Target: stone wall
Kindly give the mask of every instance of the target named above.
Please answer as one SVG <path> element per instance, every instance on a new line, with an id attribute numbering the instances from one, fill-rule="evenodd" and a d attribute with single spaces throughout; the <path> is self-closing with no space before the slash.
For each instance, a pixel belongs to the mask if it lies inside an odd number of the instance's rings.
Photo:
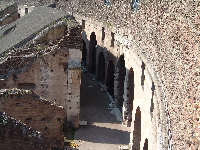
<path id="1" fill-rule="evenodd" d="M 50 103 L 52 102 L 39 98 L 41 97 L 37 95 L 31 91 L 27 90 L 11 89 L 7 89 L 9 90 L 2 90 L 0 96 L 0 110 L 1 112 L 5 112 L 10 116 L 14 117 L 15 119 L 20 120 L 24 123 L 36 130 L 41 132 L 44 136 L 46 140 L 50 145 L 50 147 L 55 147 L 62 148 L 64 145 L 64 138 L 63 127 L 65 116 L 65 112 L 64 108 L 60 107 L 59 107 L 54 103 Z"/>
<path id="2" fill-rule="evenodd" d="M 6 1 L 4 5 L 4 2 L 1 2 L 2 7 L 4 7 L 5 4 L 5 8 L 1 10 L 0 11 L 0 26 L 1 26 L 12 23 L 13 22 L 19 18 L 18 9 L 17 3 L 7 3 Z"/>
<path id="3" fill-rule="evenodd" d="M 107 83 L 108 78 L 109 70 L 108 66 L 110 62 L 113 62 L 115 69 L 114 76 L 113 80 L 115 81 L 114 88 L 114 99 L 117 108 L 119 102 L 116 96 L 123 91 L 123 108 L 118 108 L 122 110 L 123 124 L 126 124 L 132 128 L 132 131 L 130 135 L 130 147 L 137 148 L 134 145 L 134 135 L 133 137 L 134 127 L 138 124 L 135 120 L 136 110 L 139 107 L 141 115 L 140 117 L 141 123 L 138 125 L 141 126 L 141 132 L 140 136 L 135 136 L 139 141 L 138 147 L 142 148 L 147 138 L 149 143 L 148 148 L 153 150 L 155 147 L 159 149 L 166 149 L 168 144 L 167 132 L 167 128 L 164 122 L 168 121 L 167 120 L 163 108 L 163 104 L 159 102 L 160 97 L 160 93 L 159 89 L 155 89 L 154 84 L 157 80 L 152 74 L 149 66 L 144 63 L 142 58 L 134 51 L 128 51 L 125 45 L 119 43 L 118 39 L 122 38 L 119 34 L 115 34 L 115 38 L 114 47 L 111 47 L 111 32 L 114 32 L 112 28 L 111 28 L 105 24 L 89 18 L 82 18 L 77 16 L 77 20 L 81 23 L 82 19 L 86 20 L 85 27 L 82 37 L 86 44 L 87 54 L 90 53 L 89 48 L 89 44 L 90 40 L 88 39 L 93 31 L 95 33 L 97 46 L 96 47 L 96 75 L 98 80 L 98 73 L 101 72 L 105 72 L 104 76 L 105 82 L 102 82 L 105 87 L 109 88 L 109 85 Z M 120 77 L 122 76 L 120 67 L 122 67 L 124 62 L 121 61 L 122 57 L 124 57 L 126 75 L 124 80 L 122 81 Z M 103 64 L 99 62 L 99 56 L 102 52 L 105 58 L 104 63 L 105 67 L 99 66 Z M 133 70 L 133 78 L 134 79 L 130 80 L 128 75 L 131 67 Z M 102 42 L 102 27 L 106 28 L 104 29 L 105 38 Z M 130 82 L 134 82 L 131 84 L 133 85 L 131 93 L 128 91 L 131 89 Z M 119 88 L 121 82 L 125 83 L 123 87 Z M 136 49 L 136 47 L 132 47 L 132 49 Z M 103 71 L 102 68 L 106 69 Z"/>
<path id="4" fill-rule="evenodd" d="M 95 27 L 93 31 L 97 29 L 100 33 L 102 27 L 110 27 L 109 32 L 115 32 L 115 43 L 121 47 L 125 53 L 126 65 L 127 69 L 135 62 L 129 61 L 133 57 L 132 53 L 137 54 L 145 64 L 149 71 L 155 84 L 155 88 L 159 94 L 157 102 L 159 104 L 161 116 L 164 121 L 158 123 L 159 127 L 166 128 L 156 132 L 163 135 L 164 140 L 163 145 L 163 149 L 187 149 L 196 147 L 199 147 L 199 131 L 197 130 L 199 109 L 199 97 L 198 82 L 197 82 L 199 74 L 199 33 L 199 1 L 178 1 L 174 2 L 170 1 L 139 1 L 139 3 L 134 3 L 134 8 L 131 9 L 130 1 L 125 0 L 121 1 L 110 1 L 110 6 L 104 5 L 103 1 L 86 1 L 76 1 L 71 7 L 80 19 L 80 20 L 85 20 L 86 25 Z M 111 35 L 106 36 L 106 41 L 110 44 Z M 117 50 L 115 50 L 112 54 L 116 56 Z M 62 5 L 62 9 L 70 10 Z M 112 48 L 104 46 L 112 52 Z M 90 33 L 86 35 L 89 37 Z"/>
<path id="5" fill-rule="evenodd" d="M 68 92 L 69 87 L 73 86 L 73 88 L 80 89 L 80 80 L 80 75 L 77 77 L 77 81 L 70 82 L 72 77 L 67 77 L 72 73 L 69 73 L 68 66 L 70 62 L 76 62 L 75 67 L 79 75 L 80 73 L 80 68 L 81 54 L 80 49 L 81 45 L 80 40 L 81 42 L 81 28 L 73 18 L 67 20 L 64 17 L 61 21 L 52 25 L 38 34 L 34 40 L 26 45 L 18 49 L 13 49 L 9 54 L 5 54 L 2 58 L 0 73 L 3 78 L 0 82 L 0 88 L 10 88 L 29 89 L 33 90 L 39 95 L 48 100 L 56 103 L 56 104 L 64 107 L 68 121 L 72 121 L 70 118 L 74 116 L 78 118 L 80 110 L 79 106 L 80 102 L 80 90 L 74 92 L 69 97 Z M 76 106 L 74 107 L 74 111 L 68 109 L 69 105 L 68 104 L 72 99 L 74 94 L 76 98 Z M 76 49 L 71 51 L 70 52 L 70 48 Z M 74 67 L 72 63 L 71 67 Z"/>
<path id="6" fill-rule="evenodd" d="M 3 150 L 14 150 L 12 149 L 21 150 L 50 150 L 50 148 L 45 139 L 41 133 L 35 130 L 19 121 L 18 121 L 4 113 L 1 113 L 0 111 L 0 148 Z"/>

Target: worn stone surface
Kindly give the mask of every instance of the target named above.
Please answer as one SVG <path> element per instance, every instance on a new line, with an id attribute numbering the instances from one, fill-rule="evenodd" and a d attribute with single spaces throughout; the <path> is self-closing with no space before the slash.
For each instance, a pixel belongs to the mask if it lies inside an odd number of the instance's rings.
<path id="1" fill-rule="evenodd" d="M 14 150 L 12 149 L 21 150 L 28 150 L 26 149 L 33 150 L 50 150 L 49 144 L 46 142 L 44 137 L 43 134 L 38 131 L 33 129 L 20 121 L 18 121 L 13 118 L 9 116 L 5 113 L 0 112 L 0 148 L 4 150 Z"/>
<path id="2" fill-rule="evenodd" d="M 11 89 L 0 90 L 0 110 L 1 112 L 5 112 L 10 116 L 14 117 L 15 119 L 20 120 L 24 123 L 36 130 L 41 132 L 44 136 L 46 140 L 50 145 L 50 147 L 54 147 L 61 148 L 64 146 L 64 138 L 63 127 L 65 116 L 65 111 L 63 107 L 60 107 L 54 103 L 48 101 L 41 98 L 33 92 L 28 90 Z"/>
<path id="3" fill-rule="evenodd" d="M 16 118 L 21 120 L 27 124 L 43 133 L 48 144 L 53 148 L 58 147 L 63 149 L 64 142 L 63 131 L 64 119 L 71 122 L 77 128 L 79 124 L 80 102 L 80 68 L 81 54 L 80 50 L 81 46 L 81 32 L 82 28 L 74 18 L 70 16 L 65 16 L 66 14 L 62 12 L 51 10 L 47 11 L 46 7 L 41 7 L 22 18 L 17 22 L 13 32 L 5 35 L 0 39 L 0 43 L 2 43 L 0 50 L 1 54 L 0 61 L 0 87 L 4 92 L 6 88 L 8 89 L 17 88 L 21 91 L 28 90 L 33 90 L 36 95 L 11 95 L 11 97 L 1 97 L 2 103 L 1 110 Z M 23 27 L 26 23 L 30 24 L 30 28 L 23 32 Z M 42 19 L 43 23 L 39 24 L 35 21 Z M 43 101 L 39 96 L 43 97 L 47 101 Z M 1 29 L 0 33 L 5 33 Z M 6 38 L 10 41 L 5 42 Z M 47 16 L 53 13 L 49 18 Z M 45 16 L 44 20 L 41 18 Z M 40 12 L 41 14 L 35 13 Z"/>
<path id="4" fill-rule="evenodd" d="M 2 26 L 8 24 L 9 24 L 15 21 L 19 18 L 18 9 L 17 3 L 13 2 L 11 2 L 1 1 L 0 4 L 0 26 Z"/>
<path id="5" fill-rule="evenodd" d="M 110 4 L 107 8 L 103 1 L 95 0 L 94 1 L 86 0 L 64 1 L 60 0 L 57 7 L 75 14 L 80 18 L 80 23 L 82 19 L 86 20 L 86 26 L 91 24 L 91 27 L 86 29 L 88 32 L 85 39 L 89 39 L 91 32 L 99 32 L 98 46 L 101 40 L 101 33 L 102 27 L 105 27 L 108 33 L 105 37 L 105 43 L 108 43 L 103 51 L 108 51 L 116 57 L 121 53 L 125 52 L 126 69 L 130 69 L 134 63 L 138 74 L 138 80 L 140 80 L 140 73 L 141 60 L 146 64 L 145 74 L 151 77 L 148 84 L 145 80 L 144 87 L 151 87 L 150 86 L 153 79 L 155 86 L 155 97 L 158 98 L 154 102 L 157 112 L 155 116 L 159 116 L 160 122 L 158 120 L 157 124 L 159 127 L 156 133 L 159 135 L 163 135 L 163 139 L 158 139 L 161 143 L 163 149 L 194 149 L 199 146 L 199 99 L 199 26 L 199 1 L 139 1 L 139 3 L 134 3 L 134 8 L 131 10 L 130 0 L 122 0 L 118 1 L 110 0 Z M 119 45 L 120 49 L 116 49 L 110 48 L 111 36 L 110 31 L 115 32 L 115 45 Z M 41 2 L 37 1 L 29 1 L 33 4 L 38 5 L 46 4 L 51 1 L 46 0 Z M 131 61 L 133 56 L 139 63 L 135 65 L 135 61 Z M 148 101 L 148 105 L 151 101 L 151 98 L 147 93 Z M 21 0 L 20 3 L 27 3 L 29 2 Z M 148 88 L 148 94 L 152 90 Z M 149 114 L 151 110 L 147 109 Z M 156 148 L 161 150 L 161 147 Z M 89 43 L 87 43 L 88 48 Z M 147 69 L 149 73 L 147 74 Z"/>

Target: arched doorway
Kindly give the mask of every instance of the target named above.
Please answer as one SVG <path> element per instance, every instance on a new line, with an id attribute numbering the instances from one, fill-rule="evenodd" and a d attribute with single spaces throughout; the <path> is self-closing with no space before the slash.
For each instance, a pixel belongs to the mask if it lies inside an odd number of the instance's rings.
<path id="1" fill-rule="evenodd" d="M 98 75 L 97 76 L 98 80 L 102 82 L 103 84 L 105 80 L 105 58 L 103 52 L 100 52 L 98 58 Z"/>
<path id="2" fill-rule="evenodd" d="M 137 107 L 135 117 L 134 125 L 133 138 L 133 145 L 132 150 L 140 150 L 141 133 L 141 114 L 140 107 Z"/>
<path id="3" fill-rule="evenodd" d="M 131 67 L 128 74 L 127 92 L 128 102 L 128 111 L 127 109 L 128 115 L 128 122 L 127 126 L 130 127 L 132 122 L 132 112 L 133 108 L 134 92 L 134 72 L 132 67 Z"/>
<path id="4" fill-rule="evenodd" d="M 92 51 L 92 62 L 91 73 L 95 74 L 96 72 L 96 48 L 94 47 Z"/>
<path id="5" fill-rule="evenodd" d="M 116 70 L 115 85 L 116 85 L 115 88 L 116 88 L 115 93 L 115 99 L 117 103 L 117 104 L 121 111 L 122 111 L 123 104 L 124 100 L 123 96 L 124 92 L 124 83 L 126 72 L 125 64 L 124 55 L 121 55 L 119 58 L 119 59 L 116 66 Z"/>
<path id="6" fill-rule="evenodd" d="M 90 73 L 94 73 L 95 75 L 96 71 L 96 46 L 97 44 L 95 32 L 92 32 L 90 36 L 89 51 L 89 71 Z"/>
<path id="7" fill-rule="evenodd" d="M 114 65 L 112 61 L 109 61 L 108 67 L 107 70 L 107 81 L 106 86 L 107 84 L 108 91 L 113 98 L 114 96 L 114 74 L 115 70 Z"/>
<path id="8" fill-rule="evenodd" d="M 82 50 L 82 65 L 85 66 L 86 66 L 87 53 L 86 44 L 84 40 L 82 40 L 83 45 Z"/>
<path id="9" fill-rule="evenodd" d="M 143 150 L 148 150 L 148 139 L 145 139 L 145 141 L 144 145 Z"/>

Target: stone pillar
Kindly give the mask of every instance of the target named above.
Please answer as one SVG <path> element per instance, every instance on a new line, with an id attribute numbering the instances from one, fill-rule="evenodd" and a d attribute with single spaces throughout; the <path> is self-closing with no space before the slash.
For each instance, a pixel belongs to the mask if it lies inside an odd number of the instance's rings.
<path id="1" fill-rule="evenodd" d="M 74 128 L 78 128 L 79 127 L 79 123 L 80 105 L 80 93 L 81 75 L 81 51 L 78 49 L 69 49 L 69 53 L 68 68 L 68 96 L 66 105 L 67 115 L 67 120 L 71 122 Z"/>

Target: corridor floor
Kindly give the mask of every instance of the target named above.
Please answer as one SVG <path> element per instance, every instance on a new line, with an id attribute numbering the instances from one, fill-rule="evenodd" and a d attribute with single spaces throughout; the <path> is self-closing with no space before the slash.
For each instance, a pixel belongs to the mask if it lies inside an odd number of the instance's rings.
<path id="1" fill-rule="evenodd" d="M 87 126 L 82 126 L 76 131 L 75 136 L 75 142 L 79 145 L 80 145 L 78 149 L 81 150 L 118 150 L 120 145 L 128 145 L 129 141 L 129 128 L 122 126 L 119 121 L 117 121 L 116 117 L 110 113 L 111 109 L 108 109 L 109 103 L 109 98 L 105 91 L 99 90 L 101 89 L 99 84 L 89 75 L 84 74 L 82 77 L 81 94 L 81 105 L 80 120 L 84 120 L 89 122 Z"/>

